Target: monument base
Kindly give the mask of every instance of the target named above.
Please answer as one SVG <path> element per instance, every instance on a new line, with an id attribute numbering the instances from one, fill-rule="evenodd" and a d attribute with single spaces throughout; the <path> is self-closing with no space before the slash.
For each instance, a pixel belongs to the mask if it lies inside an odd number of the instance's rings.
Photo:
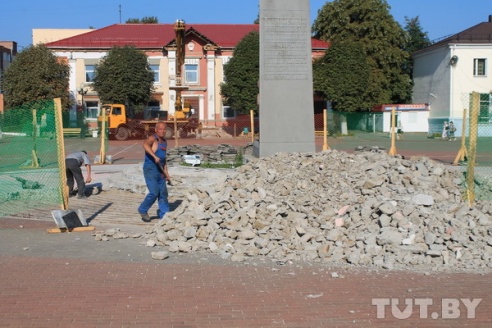
<path id="1" fill-rule="evenodd" d="M 253 156 L 259 158 L 260 156 L 260 145 L 258 140 L 255 140 L 253 143 Z"/>
<path id="2" fill-rule="evenodd" d="M 265 142 L 255 141 L 253 144 L 253 156 L 260 158 L 274 155 L 280 152 L 290 153 L 297 152 L 305 153 L 312 152 L 316 152 L 316 148 L 314 143 L 309 141 L 303 142 L 286 143 L 284 142 Z"/>

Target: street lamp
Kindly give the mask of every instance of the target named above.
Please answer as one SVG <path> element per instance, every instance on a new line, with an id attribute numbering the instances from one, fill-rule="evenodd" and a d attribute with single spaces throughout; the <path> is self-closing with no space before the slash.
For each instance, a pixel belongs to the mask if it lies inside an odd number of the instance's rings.
<path id="1" fill-rule="evenodd" d="M 82 110 L 84 113 L 85 115 L 85 108 L 84 97 L 88 92 L 88 90 L 81 86 L 81 87 L 77 89 L 77 91 L 81 96 Z"/>
<path id="2" fill-rule="evenodd" d="M 85 122 L 85 118 L 87 114 L 85 108 L 84 97 L 88 92 L 88 90 L 81 85 L 81 87 L 77 89 L 77 92 L 81 95 L 82 109 L 81 113 L 77 112 L 77 123 L 80 128 L 81 126 L 81 138 L 85 138 L 86 130 Z"/>

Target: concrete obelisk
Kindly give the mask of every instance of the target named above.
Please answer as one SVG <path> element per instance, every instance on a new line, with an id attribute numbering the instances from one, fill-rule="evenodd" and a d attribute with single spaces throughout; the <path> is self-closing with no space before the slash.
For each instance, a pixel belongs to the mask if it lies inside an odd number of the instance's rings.
<path id="1" fill-rule="evenodd" d="M 313 103 L 310 14 L 309 5 L 309 0 L 260 0 L 260 84 L 259 107 L 259 142 L 255 142 L 254 149 L 255 155 L 261 157 L 269 156 L 279 152 L 315 152 L 314 112 Z"/>

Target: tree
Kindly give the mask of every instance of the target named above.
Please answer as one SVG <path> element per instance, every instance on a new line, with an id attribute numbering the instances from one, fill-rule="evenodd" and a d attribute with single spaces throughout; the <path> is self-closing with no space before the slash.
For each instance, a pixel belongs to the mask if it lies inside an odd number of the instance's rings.
<path id="1" fill-rule="evenodd" d="M 126 24 L 157 24 L 158 22 L 158 18 L 155 16 L 146 16 L 141 19 L 137 18 L 131 18 L 127 19 Z"/>
<path id="2" fill-rule="evenodd" d="M 69 95 L 69 80 L 70 68 L 65 62 L 59 61 L 55 55 L 44 45 L 37 45 L 28 47 L 18 54 L 10 66 L 5 70 L 2 83 L 6 107 L 9 108 L 18 107 L 36 100 L 50 100 L 56 98 L 61 98 L 62 108 L 67 109 L 71 106 L 72 101 Z"/>
<path id="3" fill-rule="evenodd" d="M 404 29 L 406 33 L 407 40 L 405 50 L 411 54 L 412 53 L 419 50 L 429 46 L 432 44 L 428 36 L 428 33 L 423 31 L 419 20 L 419 16 L 413 18 L 409 18 L 405 15 L 405 25 Z"/>
<path id="4" fill-rule="evenodd" d="M 154 75 L 148 63 L 146 54 L 133 46 L 125 46 L 123 47 L 113 47 L 95 68 L 95 74 L 93 84 L 94 90 L 98 93 L 100 98 L 103 103 L 119 103 L 128 105 L 137 112 L 142 111 L 150 99 L 153 88 Z"/>
<path id="5" fill-rule="evenodd" d="M 406 33 L 406 40 L 405 51 L 407 51 L 409 55 L 409 58 L 406 65 L 405 64 L 406 72 L 412 77 L 413 62 L 410 56 L 414 52 L 429 46 L 433 43 L 429 39 L 427 32 L 424 32 L 420 24 L 419 17 L 409 18 L 405 16 L 405 25 L 404 29 Z"/>
<path id="6" fill-rule="evenodd" d="M 319 10 L 318 15 L 313 25 L 313 34 L 317 37 L 333 44 L 344 41 L 360 42 L 363 46 L 367 61 L 371 68 L 369 84 L 363 95 L 364 102 L 362 108 L 369 110 L 375 105 L 383 103 L 400 103 L 410 100 L 412 86 L 410 77 L 403 67 L 409 55 L 404 49 L 405 43 L 405 34 L 401 27 L 389 13 L 389 6 L 385 0 L 335 0 L 332 2 L 328 2 Z"/>
<path id="7" fill-rule="evenodd" d="M 234 50 L 233 56 L 224 67 L 224 81 L 221 85 L 221 94 L 224 99 L 224 104 L 234 109 L 239 113 L 246 114 L 251 110 L 258 110 L 257 97 L 259 90 L 258 84 L 259 78 L 259 32 L 253 31 L 245 36 L 237 45 Z"/>
<path id="8" fill-rule="evenodd" d="M 319 93 L 326 99 L 330 101 L 333 109 L 339 111 L 351 112 L 364 111 L 365 107 L 364 93 L 368 87 L 370 75 L 370 67 L 367 62 L 365 53 L 361 44 L 356 42 L 339 42 L 334 44 L 327 50 L 325 55 L 317 60 L 313 64 L 313 72 L 314 90 Z"/>

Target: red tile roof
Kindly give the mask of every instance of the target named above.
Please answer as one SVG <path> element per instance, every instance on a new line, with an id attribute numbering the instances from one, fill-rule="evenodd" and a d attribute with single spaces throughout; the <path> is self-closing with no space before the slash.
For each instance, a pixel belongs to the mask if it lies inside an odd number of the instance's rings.
<path id="1" fill-rule="evenodd" d="M 138 48 L 147 49 L 160 49 L 172 42 L 175 38 L 174 24 L 115 24 L 106 27 L 75 36 L 45 44 L 52 49 L 106 49 L 116 46 L 133 45 Z M 186 24 L 186 33 L 196 33 L 212 42 L 216 45 L 222 48 L 234 48 L 239 41 L 247 34 L 252 31 L 259 31 L 259 25 L 253 24 Z M 313 49 L 324 49 L 328 48 L 328 43 L 316 39 L 312 39 L 312 45 Z"/>

